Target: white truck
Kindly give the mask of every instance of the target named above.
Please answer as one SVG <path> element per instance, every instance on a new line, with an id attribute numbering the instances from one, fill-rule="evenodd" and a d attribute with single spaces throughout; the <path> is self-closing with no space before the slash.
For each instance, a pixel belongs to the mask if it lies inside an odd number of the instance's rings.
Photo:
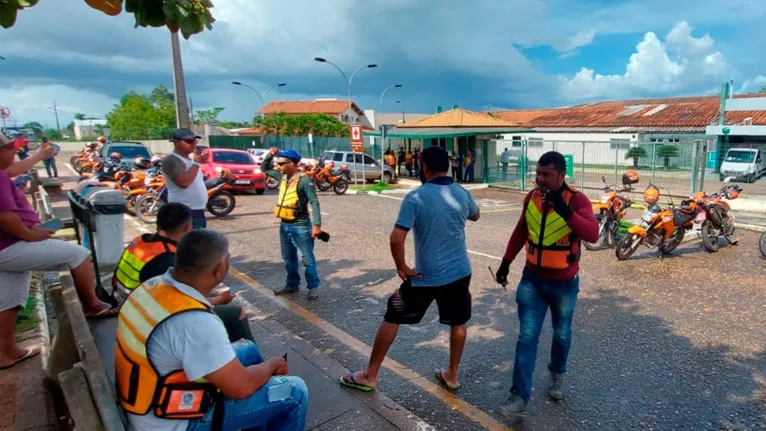
<path id="1" fill-rule="evenodd" d="M 719 179 L 722 181 L 726 180 L 731 181 L 753 183 L 763 176 L 766 176 L 766 165 L 763 158 L 762 150 L 757 148 L 747 148 L 735 147 L 728 150 L 722 163 L 720 169 Z"/>

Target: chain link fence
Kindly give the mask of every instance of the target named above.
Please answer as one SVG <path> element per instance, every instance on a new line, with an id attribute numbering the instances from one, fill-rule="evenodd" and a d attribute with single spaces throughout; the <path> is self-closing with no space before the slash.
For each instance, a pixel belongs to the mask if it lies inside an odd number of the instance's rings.
<path id="1" fill-rule="evenodd" d="M 563 154 L 567 161 L 567 182 L 592 197 L 598 197 L 606 185 L 617 185 L 618 189 L 626 188 L 639 196 L 650 182 L 659 188 L 663 194 L 679 197 L 687 197 L 695 191 L 708 187 L 705 183 L 711 181 L 711 177 L 706 175 L 707 151 L 712 142 L 708 139 L 652 138 L 637 142 L 626 139 L 613 139 L 607 142 L 588 142 L 556 141 L 537 138 L 524 138 L 517 140 L 495 140 L 498 153 L 508 148 L 508 153 L 497 158 L 497 165 L 491 168 L 489 185 L 520 190 L 530 190 L 535 187 L 535 170 L 539 157 L 547 151 L 556 151 Z M 641 180 L 636 184 L 624 184 L 623 177 L 626 171 L 637 171 Z"/>

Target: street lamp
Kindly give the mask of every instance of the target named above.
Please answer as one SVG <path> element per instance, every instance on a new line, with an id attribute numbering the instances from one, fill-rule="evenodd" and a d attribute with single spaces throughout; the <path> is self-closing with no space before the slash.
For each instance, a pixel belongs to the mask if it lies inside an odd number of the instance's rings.
<path id="1" fill-rule="evenodd" d="M 377 64 L 369 64 L 358 68 L 352 73 L 349 79 L 344 72 L 334 63 L 324 58 L 316 57 L 314 60 L 321 63 L 327 63 L 331 65 L 337 69 L 341 74 L 346 82 L 347 86 L 349 103 L 349 110 L 352 106 L 351 89 L 351 85 L 353 81 L 354 76 L 360 71 L 364 69 L 368 69 L 377 68 Z"/>
<path id="2" fill-rule="evenodd" d="M 400 88 L 403 86 L 400 84 L 396 84 L 389 86 L 383 90 L 382 94 L 381 92 L 380 100 L 381 110 L 382 108 L 383 100 L 385 93 L 392 88 Z"/>
<path id="3" fill-rule="evenodd" d="M 283 87 L 287 85 L 286 83 L 281 83 L 272 85 L 268 87 L 263 91 L 263 95 L 251 86 L 237 81 L 232 81 L 232 84 L 238 86 L 243 86 L 248 88 L 255 92 L 259 98 L 261 102 L 262 107 L 265 106 L 264 98 L 273 88 L 278 87 Z"/>

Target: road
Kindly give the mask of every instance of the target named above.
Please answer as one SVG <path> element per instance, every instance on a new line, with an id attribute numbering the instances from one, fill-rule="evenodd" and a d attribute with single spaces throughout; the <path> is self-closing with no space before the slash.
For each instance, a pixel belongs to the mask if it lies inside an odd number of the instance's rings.
<path id="1" fill-rule="evenodd" d="M 696 240 L 682 244 L 672 258 L 658 259 L 654 251 L 642 250 L 628 262 L 617 262 L 612 250 L 585 253 L 582 260 L 581 291 L 575 320 L 566 399 L 560 403 L 549 402 L 545 393 L 551 333 L 547 325 L 541 337 L 529 417 L 519 429 L 569 430 L 592 429 L 764 429 L 766 422 L 766 307 L 766 262 L 757 255 L 757 233 L 742 231 L 740 244 L 708 255 Z M 333 236 L 329 243 L 317 242 L 316 251 L 322 285 L 320 300 L 308 302 L 305 289 L 287 300 L 276 300 L 265 290 L 282 287 L 284 272 L 279 250 L 278 223 L 272 214 L 275 197 L 272 191 L 263 196 L 237 196 L 238 206 L 230 217 L 209 220 L 210 227 L 226 233 L 231 243 L 233 272 L 227 282 L 235 288 L 244 287 L 240 294 L 253 304 L 258 313 L 277 320 L 352 371 L 366 365 L 367 354 L 385 309 L 386 299 L 399 285 L 388 249 L 388 237 L 400 204 L 396 197 L 322 194 L 323 228 Z M 460 377 L 463 387 L 454 398 L 434 385 L 433 370 L 447 365 L 449 329 L 439 324 L 434 306 L 419 326 L 402 326 L 378 382 L 381 391 L 440 430 L 496 429 L 501 425 L 490 411 L 508 396 L 518 325 L 513 288 L 506 293 L 493 282 L 486 266 L 496 268 L 521 207 L 520 195 L 494 190 L 473 191 L 482 208 L 482 219 L 467 228 L 468 246 L 474 271 L 472 287 L 474 306 Z M 523 264 L 519 260 L 512 265 L 511 277 L 518 278 Z M 407 252 L 411 262 L 413 252 L 410 240 Z"/>

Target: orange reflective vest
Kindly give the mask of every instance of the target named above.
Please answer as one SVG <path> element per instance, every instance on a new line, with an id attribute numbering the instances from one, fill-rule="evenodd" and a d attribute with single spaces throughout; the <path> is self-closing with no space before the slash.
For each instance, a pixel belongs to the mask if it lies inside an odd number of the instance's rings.
<path id="1" fill-rule="evenodd" d="M 117 265 L 112 281 L 113 290 L 121 297 L 121 303 L 137 287 L 141 284 L 140 274 L 145 265 L 158 256 L 165 253 L 176 253 L 176 244 L 171 241 L 156 234 L 145 234 L 133 240 L 124 251 Z"/>
<path id="2" fill-rule="evenodd" d="M 574 253 L 573 244 L 579 240 L 572 232 L 564 219 L 551 208 L 546 211 L 543 205 L 543 195 L 538 189 L 534 189 L 525 210 L 525 219 L 527 224 L 528 238 L 526 243 L 527 259 L 528 264 L 536 267 L 560 270 L 565 269 L 572 263 L 579 260 L 579 251 Z M 568 186 L 560 193 L 568 205 L 576 191 Z"/>
<path id="3" fill-rule="evenodd" d="M 300 203 L 297 187 L 303 174 L 297 174 L 289 181 L 283 176 L 280 185 L 277 203 L 274 210 L 274 216 L 285 221 L 294 221 L 298 212 Z"/>
<path id="4" fill-rule="evenodd" d="M 118 315 L 117 340 L 115 359 L 115 375 L 117 394 L 120 404 L 126 412 L 137 415 L 145 415 L 152 412 L 159 418 L 182 420 L 201 418 L 205 415 L 218 395 L 216 387 L 202 379 L 198 381 L 190 381 L 183 370 L 174 371 L 166 375 L 159 375 L 147 352 L 147 344 L 154 330 L 170 317 L 189 311 L 198 311 L 213 312 L 207 305 L 183 293 L 165 281 L 163 277 L 156 277 L 135 288 L 122 306 Z"/>

